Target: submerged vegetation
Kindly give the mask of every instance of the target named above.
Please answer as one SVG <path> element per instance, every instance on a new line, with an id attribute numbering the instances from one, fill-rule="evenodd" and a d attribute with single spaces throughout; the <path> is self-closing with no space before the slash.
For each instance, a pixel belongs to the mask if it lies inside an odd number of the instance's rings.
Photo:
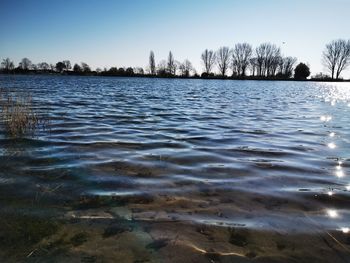
<path id="1" fill-rule="evenodd" d="M 187 58 L 182 62 L 175 60 L 173 53 L 170 51 L 167 59 L 156 62 L 155 54 L 152 50 L 149 56 L 148 65 L 145 69 L 141 67 L 114 67 L 101 69 L 97 68 L 94 72 L 87 63 L 74 64 L 73 67 L 69 60 L 60 61 L 55 64 L 50 64 L 46 62 L 42 62 L 37 64 L 32 63 L 28 58 L 23 58 L 16 68 L 12 60 L 8 58 L 2 60 L 0 72 L 8 74 L 24 74 L 28 73 L 39 74 L 93 75 L 98 76 L 155 77 L 160 77 L 171 78 L 175 77 L 188 78 L 214 78 L 249 79 L 258 80 L 262 79 L 275 80 L 287 80 L 291 79 L 304 80 L 304 76 L 312 74 L 309 67 L 305 62 L 299 64 L 305 71 L 311 73 L 299 75 L 300 71 L 295 73 L 297 58 L 290 56 L 284 56 L 280 47 L 271 43 L 263 43 L 254 48 L 250 43 L 237 43 L 231 48 L 227 46 L 220 47 L 217 51 L 205 49 L 202 53 L 200 57 L 203 68 L 200 76 L 196 70 Z M 318 80 L 341 80 L 341 74 L 350 64 L 350 40 L 339 39 L 333 41 L 326 45 L 325 49 L 322 55 L 322 63 L 330 75 L 319 73 L 315 74 L 311 79 Z"/>
<path id="2" fill-rule="evenodd" d="M 19 92 L 10 92 L 0 88 L 0 126 L 5 132 L 8 136 L 16 138 L 20 137 L 29 136 L 34 136 L 36 131 L 47 128 L 49 121 L 49 119 L 43 116 L 39 109 L 35 107 L 31 95 L 27 93 Z"/>

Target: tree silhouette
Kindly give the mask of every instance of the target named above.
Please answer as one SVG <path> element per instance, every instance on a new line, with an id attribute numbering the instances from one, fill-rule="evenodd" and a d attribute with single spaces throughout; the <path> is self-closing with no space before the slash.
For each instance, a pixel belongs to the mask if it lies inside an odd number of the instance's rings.
<path id="1" fill-rule="evenodd" d="M 166 76 L 168 75 L 167 70 L 167 62 L 164 60 L 162 60 L 158 63 L 157 68 L 157 75 L 160 76 Z"/>
<path id="2" fill-rule="evenodd" d="M 303 63 L 299 63 L 296 67 L 294 71 L 295 71 L 294 76 L 294 78 L 299 80 L 303 80 L 308 79 L 306 78 L 310 76 L 310 69 L 307 65 Z"/>
<path id="3" fill-rule="evenodd" d="M 65 64 L 62 62 L 57 62 L 55 67 L 58 72 L 62 73 L 65 68 Z"/>
<path id="4" fill-rule="evenodd" d="M 257 70 L 257 59 L 258 58 L 254 57 L 250 59 L 249 63 L 251 75 L 254 77 Z"/>
<path id="5" fill-rule="evenodd" d="M 14 69 L 14 65 L 13 61 L 10 60 L 10 58 L 5 58 L 7 59 L 3 59 L 3 62 L 2 60 L 1 65 L 5 72 L 9 72 Z"/>
<path id="6" fill-rule="evenodd" d="M 226 76 L 226 73 L 229 66 L 230 55 L 231 51 L 230 51 L 229 47 L 221 47 L 216 53 L 217 63 L 221 76 L 224 77 Z"/>
<path id="7" fill-rule="evenodd" d="M 125 75 L 130 76 L 134 75 L 134 72 L 133 68 L 129 67 L 125 70 Z"/>
<path id="8" fill-rule="evenodd" d="M 81 73 L 82 71 L 82 69 L 80 65 L 78 64 L 74 64 L 73 69 L 74 72 L 77 73 Z"/>
<path id="9" fill-rule="evenodd" d="M 38 63 L 38 68 L 39 70 L 43 70 L 46 71 L 50 69 L 50 65 L 49 64 L 45 62 L 40 62 L 42 63 Z"/>
<path id="10" fill-rule="evenodd" d="M 201 57 L 202 62 L 204 66 L 205 72 L 208 76 L 210 74 L 216 61 L 216 55 L 214 51 L 206 49 L 202 54 Z"/>
<path id="11" fill-rule="evenodd" d="M 82 71 L 85 73 L 90 73 L 91 71 L 91 69 L 87 63 L 82 62 L 81 65 Z"/>
<path id="12" fill-rule="evenodd" d="M 293 57 L 286 57 L 282 58 L 280 66 L 280 71 L 283 77 L 288 78 L 290 78 L 291 77 L 293 73 L 293 69 L 296 62 L 297 62 L 297 58 Z"/>
<path id="13" fill-rule="evenodd" d="M 27 58 L 23 58 L 19 64 L 19 68 L 20 68 L 24 71 L 26 71 L 30 70 L 31 66 L 32 66 L 32 62 Z"/>
<path id="14" fill-rule="evenodd" d="M 151 75 L 155 75 L 156 73 L 156 69 L 155 56 L 153 51 L 150 52 L 149 61 L 149 67 L 150 73 Z"/>
<path id="15" fill-rule="evenodd" d="M 71 65 L 71 64 L 69 60 L 66 60 L 62 61 L 65 66 L 65 68 L 64 69 L 68 71 L 72 68 Z"/>
<path id="16" fill-rule="evenodd" d="M 244 77 L 246 74 L 246 70 L 250 62 L 250 60 L 252 53 L 252 48 L 250 44 L 246 43 L 239 43 L 237 44 L 236 44 L 232 51 L 232 64 L 233 72 L 237 73 L 238 76 L 240 76 Z"/>
<path id="17" fill-rule="evenodd" d="M 193 67 L 191 62 L 190 61 L 186 59 L 183 63 L 181 63 L 179 67 L 181 74 L 181 76 L 185 77 L 189 77 L 191 72 L 193 71 Z"/>
<path id="18" fill-rule="evenodd" d="M 168 56 L 167 67 L 167 72 L 171 75 L 176 75 L 176 65 L 172 52 L 170 51 Z"/>
<path id="19" fill-rule="evenodd" d="M 342 39 L 338 39 L 331 42 L 331 43 L 327 44 L 325 49 L 323 53 L 322 61 L 324 65 L 329 71 L 331 74 L 331 78 L 334 79 L 334 78 L 339 79 L 341 72 L 347 68 L 349 66 L 350 62 L 350 40 L 348 41 Z"/>
<path id="20" fill-rule="evenodd" d="M 268 77 L 273 76 L 275 75 L 278 67 L 281 56 L 280 48 L 273 44 L 269 43 L 263 43 L 258 46 L 255 50 L 256 59 L 257 65 L 257 72 L 258 76 L 264 76 Z"/>

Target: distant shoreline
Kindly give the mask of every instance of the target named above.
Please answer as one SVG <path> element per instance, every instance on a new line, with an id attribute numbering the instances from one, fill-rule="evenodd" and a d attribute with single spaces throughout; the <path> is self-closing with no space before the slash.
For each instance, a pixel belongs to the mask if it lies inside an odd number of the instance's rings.
<path id="1" fill-rule="evenodd" d="M 181 76 L 164 76 L 143 74 L 123 75 L 115 75 L 101 74 L 96 72 L 92 72 L 88 74 L 77 74 L 73 72 L 63 73 L 54 73 L 50 72 L 44 73 L 33 72 L 23 73 L 7 73 L 1 72 L 0 75 L 11 76 L 65 76 L 98 77 L 109 77 L 132 78 L 138 78 L 161 79 L 189 79 L 212 80 L 233 80 L 250 81 L 248 80 L 255 81 L 288 81 L 303 82 L 301 81 L 308 82 L 350 82 L 350 79 L 315 79 L 317 78 L 311 79 L 305 79 L 285 78 L 281 78 L 273 77 L 269 78 L 265 77 L 255 77 L 251 76 L 243 77 L 231 77 L 211 76 L 204 77 L 198 76 L 187 76 L 189 77 Z"/>

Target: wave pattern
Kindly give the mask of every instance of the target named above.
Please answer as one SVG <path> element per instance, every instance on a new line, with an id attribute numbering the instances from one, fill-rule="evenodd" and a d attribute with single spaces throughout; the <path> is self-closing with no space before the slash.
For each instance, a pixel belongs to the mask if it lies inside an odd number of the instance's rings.
<path id="1" fill-rule="evenodd" d="M 302 82 L 275 82 L 178 80 L 76 77 L 8 77 L 0 76 L 0 85 L 5 88 L 30 91 L 39 107 L 49 111 L 51 120 L 50 132 L 42 132 L 36 137 L 31 139 L 13 140 L 0 133 L 0 176 L 1 204 L 6 207 L 14 206 L 13 200 L 21 200 L 26 204 L 44 192 L 43 202 L 50 207 L 59 207 L 83 196 L 110 196 L 127 201 L 134 210 L 134 218 L 141 220 L 187 220 L 209 224 L 230 225 L 241 224 L 254 228 L 296 229 L 309 232 L 309 219 L 327 229 L 338 229 L 349 226 L 350 212 L 350 179 L 350 88 L 349 84 L 329 84 Z M 142 207 L 138 206 L 139 200 L 144 200 Z"/>

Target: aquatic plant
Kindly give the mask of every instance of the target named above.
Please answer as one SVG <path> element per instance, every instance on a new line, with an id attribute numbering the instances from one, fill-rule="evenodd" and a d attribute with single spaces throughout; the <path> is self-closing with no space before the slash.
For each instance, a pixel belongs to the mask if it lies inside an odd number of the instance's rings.
<path id="1" fill-rule="evenodd" d="M 0 220 L 0 248 L 2 249 L 8 247 L 14 246 L 15 243 L 17 247 L 21 246 L 28 247 L 33 245 L 40 241 L 44 238 L 55 234 L 58 230 L 61 224 L 56 220 L 49 218 L 44 218 L 36 216 L 29 215 L 21 213 L 6 213 L 1 215 Z"/>
<path id="2" fill-rule="evenodd" d="M 2 127 L 7 135 L 17 138 L 27 136 L 33 136 L 37 130 L 44 129 L 48 126 L 49 119 L 44 116 L 34 104 L 31 95 L 27 93 L 21 92 L 10 92 L 0 88 L 0 127 Z"/>

